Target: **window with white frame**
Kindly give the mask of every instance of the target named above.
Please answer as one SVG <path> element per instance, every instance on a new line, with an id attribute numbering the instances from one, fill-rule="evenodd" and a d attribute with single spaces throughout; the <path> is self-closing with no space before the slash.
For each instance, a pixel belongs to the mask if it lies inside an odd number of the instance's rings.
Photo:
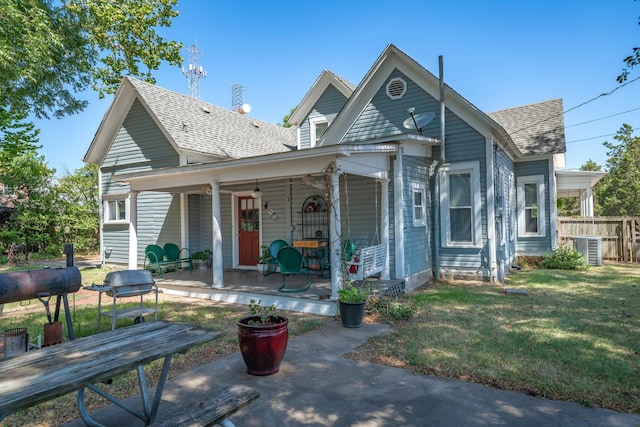
<path id="1" fill-rule="evenodd" d="M 329 124 L 328 120 L 324 117 L 318 117 L 309 119 L 310 129 L 310 142 L 311 146 L 316 146 L 319 141 L 326 131 L 327 131 Z"/>
<path id="2" fill-rule="evenodd" d="M 523 237 L 542 236 L 546 236 L 544 185 L 544 175 L 535 175 L 532 176 L 517 177 L 518 218 L 518 235 Z"/>
<path id="3" fill-rule="evenodd" d="M 440 170 L 440 208 L 442 228 L 441 239 L 442 246 L 461 247 L 478 247 L 481 242 L 481 219 L 480 174 L 479 162 L 466 162 L 454 164 L 443 165 Z"/>
<path id="4" fill-rule="evenodd" d="M 413 225 L 417 227 L 418 226 L 426 226 L 426 186 L 424 183 L 412 182 L 413 215 Z"/>
<path id="5" fill-rule="evenodd" d="M 104 200 L 104 222 L 122 222 L 128 220 L 128 212 L 126 200 L 126 196 L 118 198 L 110 198 Z"/>

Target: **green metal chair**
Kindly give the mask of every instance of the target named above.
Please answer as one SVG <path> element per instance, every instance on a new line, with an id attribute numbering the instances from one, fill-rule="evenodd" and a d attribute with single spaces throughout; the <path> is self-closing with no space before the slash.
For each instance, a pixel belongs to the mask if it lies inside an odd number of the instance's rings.
<path id="1" fill-rule="evenodd" d="M 143 269 L 145 270 L 154 271 L 162 277 L 163 272 L 171 269 L 175 269 L 176 264 L 175 261 L 168 261 L 165 257 L 163 248 L 158 245 L 152 244 L 154 245 L 148 245 L 145 249 L 145 256 L 143 264 Z"/>
<path id="2" fill-rule="evenodd" d="M 351 261 L 355 252 L 355 243 L 350 240 L 345 240 L 343 247 L 343 262 L 347 264 Z M 330 271 L 331 266 L 330 259 L 330 254 L 328 248 L 323 255 L 324 255 L 320 264 L 321 266 L 320 277 L 325 277 L 325 271 Z"/>
<path id="3" fill-rule="evenodd" d="M 267 261 L 267 267 L 264 271 L 263 275 L 266 276 L 276 272 L 276 268 L 275 268 L 278 264 L 278 255 L 280 250 L 285 247 L 289 247 L 287 242 L 279 239 L 272 242 L 269 247 L 269 251 L 270 257 Z"/>
<path id="4" fill-rule="evenodd" d="M 279 268 L 282 275 L 282 284 L 278 291 L 283 292 L 302 292 L 308 290 L 310 287 L 310 274 L 308 268 L 303 267 L 303 256 L 296 248 L 288 246 L 282 248 L 279 250 L 277 259 Z M 286 276 L 289 275 L 302 273 L 306 271 L 307 275 L 307 283 L 306 287 L 298 288 L 286 288 Z"/>
<path id="5" fill-rule="evenodd" d="M 181 248 L 177 245 L 173 243 L 166 243 L 163 247 L 165 258 L 169 261 L 174 261 L 176 264 L 176 268 L 182 268 L 183 264 L 187 262 L 189 270 L 193 270 L 193 260 L 191 256 L 190 250 L 187 248 Z"/>

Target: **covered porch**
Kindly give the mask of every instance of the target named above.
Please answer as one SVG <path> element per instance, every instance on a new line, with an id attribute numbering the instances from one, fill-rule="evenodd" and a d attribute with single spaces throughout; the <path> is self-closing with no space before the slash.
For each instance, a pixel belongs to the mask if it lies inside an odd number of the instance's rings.
<path id="1" fill-rule="evenodd" d="M 307 231 L 313 232 L 312 238 L 325 242 L 328 265 L 327 278 L 320 281 L 327 286 L 327 290 L 312 286 L 316 290 L 305 297 L 297 293 L 294 300 L 326 298 L 335 301 L 343 282 L 341 267 L 344 241 L 350 240 L 361 246 L 381 245 L 385 253 L 380 256 L 384 263 L 379 270 L 383 279 L 391 277 L 389 258 L 389 156 L 398 152 L 397 145 L 329 147 L 306 152 L 281 153 L 267 156 L 177 167 L 114 176 L 114 180 L 130 187 L 128 202 L 130 208 L 128 268 L 137 268 L 144 257 L 143 251 L 146 243 L 138 244 L 138 199 L 148 191 L 175 195 L 179 200 L 179 214 L 170 219 L 180 224 L 180 246 L 193 250 L 212 249 L 212 268 L 203 274 L 202 280 L 194 280 L 200 284 L 190 288 L 213 288 L 208 293 L 217 297 L 237 291 L 228 287 L 244 281 L 252 291 L 266 294 L 269 288 L 279 299 L 290 298 L 277 291 L 281 280 L 274 275 L 262 279 L 257 271 L 251 269 L 259 252 L 259 245 L 266 246 L 281 238 L 294 247 L 296 241 L 308 239 Z M 315 222 L 307 229 L 305 201 L 315 198 L 322 199 L 316 214 L 324 214 L 326 219 Z M 254 233 L 250 257 L 241 258 L 246 254 L 243 237 L 247 230 Z M 243 202 L 248 199 L 253 210 L 245 215 Z M 235 295 L 225 298 L 237 298 L 233 302 L 245 302 Z M 350 178 L 350 194 L 347 189 L 347 174 Z M 251 273 L 252 280 L 242 276 Z"/>
<path id="2" fill-rule="evenodd" d="M 263 305 L 275 304 L 281 310 L 331 316 L 337 315 L 337 302 L 331 299 L 332 286 L 330 277 L 323 277 L 315 273 L 310 274 L 311 286 L 307 291 L 291 293 L 283 293 L 277 290 L 282 284 L 282 273 L 274 273 L 264 276 L 260 271 L 249 269 L 236 268 L 224 270 L 224 288 L 212 288 L 213 278 L 211 270 L 182 270 L 166 273 L 161 277 L 155 276 L 156 284 L 163 293 L 170 295 L 178 295 L 224 302 L 248 304 L 251 299 L 260 299 Z M 367 283 L 376 293 L 396 296 L 402 293 L 404 284 L 403 280 L 385 280 L 374 278 L 368 278 Z M 306 274 L 288 275 L 286 278 L 287 288 L 305 288 L 307 281 Z"/>

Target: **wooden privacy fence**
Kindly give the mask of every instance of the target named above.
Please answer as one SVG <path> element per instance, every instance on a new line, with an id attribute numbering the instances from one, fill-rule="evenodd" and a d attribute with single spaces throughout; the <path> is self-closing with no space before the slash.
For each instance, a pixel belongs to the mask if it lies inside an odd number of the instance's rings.
<path id="1" fill-rule="evenodd" d="M 602 238 L 602 258 L 611 260 L 629 262 L 640 262 L 640 217 L 559 217 L 557 221 L 558 225 L 558 238 L 560 244 L 568 244 L 573 246 L 573 238 L 579 236 L 596 236 Z"/>

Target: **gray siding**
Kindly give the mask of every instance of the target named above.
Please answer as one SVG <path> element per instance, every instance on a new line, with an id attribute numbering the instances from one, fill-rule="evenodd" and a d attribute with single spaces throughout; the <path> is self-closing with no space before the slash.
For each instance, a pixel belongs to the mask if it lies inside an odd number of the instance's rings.
<path id="1" fill-rule="evenodd" d="M 545 199 L 545 223 L 546 235 L 543 237 L 517 237 L 517 251 L 522 253 L 533 254 L 541 254 L 552 250 L 550 230 L 551 230 L 550 221 L 550 210 L 551 204 L 549 190 L 549 164 L 550 160 L 539 160 L 527 162 L 516 163 L 515 167 L 516 175 L 516 186 L 517 184 L 517 177 L 536 175 L 544 175 Z"/>
<path id="2" fill-rule="evenodd" d="M 152 244 L 156 244 L 162 246 L 166 243 L 174 243 L 180 246 L 180 200 L 179 195 L 172 195 L 167 193 L 147 192 L 139 193 L 138 200 L 138 262 L 141 264 L 144 260 L 144 250 L 147 245 Z"/>
<path id="3" fill-rule="evenodd" d="M 488 260 L 486 244 L 487 238 L 487 220 L 486 197 L 487 184 L 486 177 L 486 142 L 485 138 L 465 122 L 447 109 L 446 114 L 446 162 L 451 164 L 470 161 L 479 161 L 480 171 L 481 212 L 482 234 L 482 248 L 442 248 L 440 252 L 440 262 L 442 268 L 449 269 L 477 270 L 489 267 L 486 260 Z M 439 148 L 434 148 L 434 159 L 439 157 Z"/>
<path id="4" fill-rule="evenodd" d="M 307 117 L 300 126 L 300 148 L 309 148 L 313 145 L 310 139 L 310 129 L 309 118 L 324 117 L 328 119 L 330 123 L 347 101 L 347 98 L 338 91 L 333 85 L 329 85 L 325 91 L 320 97 Z"/>
<path id="5" fill-rule="evenodd" d="M 495 185 L 496 221 L 497 256 L 498 278 L 502 281 L 510 267 L 515 260 L 517 229 L 517 210 L 514 165 L 513 161 L 502 151 L 497 151 L 495 155 L 496 179 Z"/>
<path id="6" fill-rule="evenodd" d="M 103 170 L 110 171 L 115 170 L 132 172 L 179 165 L 179 156 L 141 104 L 136 100 L 114 140 L 101 166 Z"/>
<path id="7" fill-rule="evenodd" d="M 428 179 L 429 175 L 429 167 L 431 160 L 427 158 L 403 156 L 404 181 L 404 201 L 405 205 L 404 209 L 405 237 L 404 243 L 405 253 L 405 274 L 411 275 L 431 268 L 431 238 L 432 222 L 430 217 L 431 207 L 429 197 L 425 201 L 427 204 L 426 208 L 427 216 L 426 226 L 413 226 L 413 190 L 412 183 L 415 182 L 426 184 L 426 197 L 430 191 Z"/>
<path id="8" fill-rule="evenodd" d="M 373 98 L 370 103 L 363 111 L 343 140 L 343 142 L 357 142 L 392 135 L 396 135 L 409 132 L 403 125 L 404 120 L 409 117 L 407 109 L 414 106 L 416 114 L 431 112 L 436 113 L 436 117 L 423 129 L 423 136 L 439 137 L 439 102 L 398 70 L 394 70 Z M 389 80 L 398 77 L 404 79 L 407 84 L 407 91 L 401 99 L 392 100 L 386 94 L 386 86 Z"/>
<path id="9" fill-rule="evenodd" d="M 128 185 L 112 181 L 113 176 L 119 172 L 131 172 L 178 165 L 179 161 L 178 155 L 140 103 L 136 100 L 113 141 L 101 166 L 103 195 L 119 194 L 125 196 L 129 190 Z M 180 219 L 179 196 L 165 193 L 143 192 L 138 195 L 138 262 L 142 263 L 144 259 L 144 248 L 150 244 L 163 244 L 169 242 L 180 243 Z M 126 224 L 107 224 L 103 224 L 103 237 L 105 254 L 109 255 L 106 261 L 128 263 L 129 230 Z"/>

